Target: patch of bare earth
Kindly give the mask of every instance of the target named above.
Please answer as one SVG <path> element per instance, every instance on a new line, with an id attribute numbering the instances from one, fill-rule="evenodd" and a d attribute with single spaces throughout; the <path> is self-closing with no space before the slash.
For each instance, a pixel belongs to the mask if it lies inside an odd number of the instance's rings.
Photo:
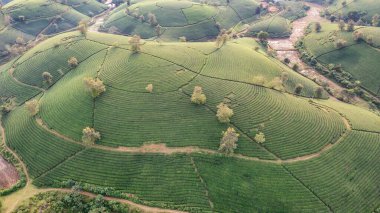
<path id="1" fill-rule="evenodd" d="M 2 189 L 6 189 L 11 187 L 18 182 L 19 178 L 19 175 L 17 170 L 13 165 L 8 162 L 3 158 L 0 155 L 0 190 Z"/>

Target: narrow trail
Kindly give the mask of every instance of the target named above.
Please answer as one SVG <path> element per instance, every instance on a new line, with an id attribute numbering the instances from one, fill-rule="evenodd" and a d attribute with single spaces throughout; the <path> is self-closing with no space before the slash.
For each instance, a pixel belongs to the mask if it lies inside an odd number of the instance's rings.
<path id="1" fill-rule="evenodd" d="M 43 129 L 56 136 L 68 142 L 78 144 L 84 146 L 88 148 L 93 148 L 108 151 L 118 152 L 133 153 L 148 153 L 165 154 L 167 155 L 183 153 L 184 154 L 199 153 L 216 155 L 220 155 L 220 151 L 202 148 L 196 146 L 178 147 L 167 147 L 165 143 L 152 144 L 148 144 L 138 147 L 128 147 L 120 146 L 116 148 L 107 146 L 99 145 L 90 145 L 84 144 L 80 141 L 76 141 L 50 128 L 45 124 L 41 118 L 36 118 L 36 123 L 42 127 Z M 283 164 L 284 163 L 294 163 L 308 160 L 319 157 L 322 153 L 326 152 L 343 141 L 352 130 L 352 127 L 350 123 L 346 118 L 342 116 L 342 119 L 345 126 L 346 130 L 334 143 L 330 143 L 326 145 L 318 152 L 294 158 L 286 159 L 280 159 L 270 160 L 262 159 L 255 157 L 246 156 L 241 154 L 231 154 L 230 157 L 252 161 L 267 163 Z"/>

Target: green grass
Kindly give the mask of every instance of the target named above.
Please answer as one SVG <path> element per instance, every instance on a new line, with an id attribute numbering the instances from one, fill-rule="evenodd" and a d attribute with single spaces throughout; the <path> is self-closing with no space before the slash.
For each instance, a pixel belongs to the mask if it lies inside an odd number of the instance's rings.
<path id="1" fill-rule="evenodd" d="M 326 203 L 336 212 L 348 212 L 354 210 L 358 212 L 371 212 L 379 205 L 378 192 L 380 174 L 378 165 L 380 164 L 378 156 L 380 147 L 380 135 L 377 134 L 354 131 L 340 144 L 318 158 L 305 162 L 286 165 L 288 169 Z"/>

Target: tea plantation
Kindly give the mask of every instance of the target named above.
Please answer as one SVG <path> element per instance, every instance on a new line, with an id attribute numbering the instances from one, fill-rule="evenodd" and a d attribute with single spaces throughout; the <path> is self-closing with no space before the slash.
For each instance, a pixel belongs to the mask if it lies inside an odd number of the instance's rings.
<path id="1" fill-rule="evenodd" d="M 35 186 L 43 188 L 69 188 L 77 184 L 85 191 L 126 199 L 144 205 L 191 212 L 352 212 L 371 212 L 380 206 L 379 191 L 380 117 L 370 111 L 329 99 L 326 93 L 316 99 L 315 91 L 318 85 L 283 65 L 265 53 L 254 40 L 245 38 L 231 40 L 218 49 L 213 42 L 161 42 L 141 40 L 140 52 L 134 51 L 131 38 L 118 35 L 89 32 L 85 36 L 77 32 L 69 32 L 47 39 L 18 58 L 0 67 L 0 95 L 4 99 L 15 98 L 17 107 L 0 119 L 5 131 L 6 143 L 23 161 Z M 199 7 L 206 7 L 205 19 L 216 14 L 212 7 L 190 4 L 186 1 L 169 5 L 163 0 L 160 6 L 148 3 L 134 3 L 131 7 L 141 4 L 151 9 L 189 12 L 187 18 L 198 11 Z M 226 156 L 218 151 L 223 131 L 232 126 L 240 136 L 234 153 Z M 94 99 L 86 88 L 83 80 L 90 77 L 102 80 L 105 87 L 104 93 Z M 227 105 L 234 111 L 230 123 L 220 123 L 216 116 L 220 102 Z M 93 128 L 101 134 L 101 138 L 94 144 L 82 143 L 83 130 L 86 126 Z M 201 86 L 207 101 L 199 105 L 191 103 L 190 99 L 195 86 Z M 36 116 L 32 116 L 26 106 L 34 99 L 40 108 Z M 274 88 L 267 83 L 283 78 L 282 89 Z M 265 133 L 265 142 L 259 144 L 255 138 L 259 132 Z M 43 80 L 44 72 L 49 72 L 52 76 L 49 82 Z M 76 57 L 77 65 L 68 64 L 70 57 Z M 299 83 L 304 87 L 300 93 L 294 92 Z M 170 20 L 172 26 L 187 20 Z M 263 82 L 257 82 L 258 76 Z M 150 83 L 153 89 L 147 89 Z"/>

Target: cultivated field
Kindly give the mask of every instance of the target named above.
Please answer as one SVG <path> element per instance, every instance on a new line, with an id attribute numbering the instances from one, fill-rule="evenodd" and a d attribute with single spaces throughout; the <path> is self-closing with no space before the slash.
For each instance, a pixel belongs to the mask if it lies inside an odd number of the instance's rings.
<path id="1" fill-rule="evenodd" d="M 60 187 L 69 188 L 77 183 L 86 191 L 130 200 L 144 205 L 193 212 L 345 212 L 355 209 L 361 212 L 370 212 L 376 209 L 380 204 L 377 198 L 379 182 L 378 159 L 380 140 L 380 117 L 369 111 L 328 99 L 327 93 L 315 99 L 316 84 L 293 71 L 266 54 L 253 39 L 232 39 L 219 49 L 213 42 L 198 43 L 141 41 L 141 52 L 134 52 L 129 37 L 89 32 L 84 36 L 78 32 L 61 34 L 45 41 L 30 50 L 20 57 L 0 68 L 0 97 L 16 97 L 17 107 L 1 119 L 5 130 L 6 144 L 17 153 L 25 164 L 33 184 L 39 187 Z M 240 135 L 235 152 L 229 156 L 218 152 L 222 132 L 232 126 Z M 92 98 L 82 81 L 87 77 L 98 78 L 104 82 L 106 91 L 98 97 Z M 230 123 L 220 123 L 217 118 L 217 105 L 222 102 L 229 106 L 234 112 Z M 82 143 L 82 130 L 88 126 L 100 132 L 102 138 L 94 144 Z M 190 98 L 195 86 L 201 86 L 208 101 L 203 105 L 191 104 Z M 39 113 L 33 117 L 27 109 L 25 101 L 36 100 L 39 106 Z M 274 89 L 268 83 L 277 78 L 283 78 L 283 89 Z M 255 135 L 262 131 L 267 139 L 262 143 L 256 142 Z M 50 72 L 52 78 L 49 83 L 43 81 L 43 72 Z M 78 66 L 69 66 L 67 60 L 72 57 L 77 58 Z M 297 84 L 303 84 L 303 90 L 299 95 L 294 92 Z M 258 76 L 263 79 L 264 83 L 256 81 Z M 152 91 L 145 88 L 152 83 Z M 180 8 L 187 3 L 181 1 Z"/>

